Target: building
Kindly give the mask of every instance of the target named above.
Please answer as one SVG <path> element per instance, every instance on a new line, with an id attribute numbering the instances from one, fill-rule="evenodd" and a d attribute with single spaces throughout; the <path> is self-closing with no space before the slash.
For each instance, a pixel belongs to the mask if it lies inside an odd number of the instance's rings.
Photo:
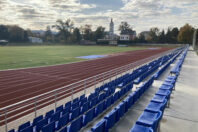
<path id="1" fill-rule="evenodd" d="M 136 31 L 130 30 L 126 30 L 128 31 L 122 31 L 120 35 L 120 40 L 123 41 L 130 41 L 135 39 L 136 37 Z"/>
<path id="2" fill-rule="evenodd" d="M 43 40 L 41 38 L 33 37 L 28 37 L 30 42 L 33 43 L 43 43 Z"/>
<path id="3" fill-rule="evenodd" d="M 105 37 L 106 38 L 98 39 L 97 42 L 102 44 L 103 43 L 113 45 L 117 45 L 117 40 L 119 39 L 118 35 L 114 34 L 114 23 L 112 17 L 109 25 L 109 31 Z"/>

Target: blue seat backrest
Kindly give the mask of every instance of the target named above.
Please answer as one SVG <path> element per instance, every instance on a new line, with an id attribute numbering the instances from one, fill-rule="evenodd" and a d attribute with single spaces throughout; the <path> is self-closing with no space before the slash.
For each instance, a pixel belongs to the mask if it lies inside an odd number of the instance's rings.
<path id="1" fill-rule="evenodd" d="M 84 94 L 80 96 L 80 101 L 84 99 L 85 98 L 85 94 Z"/>
<path id="2" fill-rule="evenodd" d="M 90 109 L 92 110 L 87 111 L 85 115 L 83 115 L 83 126 L 88 125 L 86 124 L 93 120 L 94 116 L 94 114 L 95 108 Z"/>
<path id="3" fill-rule="evenodd" d="M 65 106 L 66 107 L 71 107 L 71 101 L 70 101 L 66 103 Z"/>
<path id="4" fill-rule="evenodd" d="M 104 109 L 105 101 L 102 102 L 96 106 L 95 111 L 95 116 L 97 116 L 102 113 Z"/>
<path id="5" fill-rule="evenodd" d="M 55 113 L 51 116 L 50 121 L 50 122 L 57 121 L 59 120 L 60 116 L 60 111 L 59 111 Z"/>
<path id="6" fill-rule="evenodd" d="M 64 126 L 69 122 L 69 113 L 67 113 L 61 117 L 58 122 L 58 127 L 59 129 Z"/>
<path id="7" fill-rule="evenodd" d="M 27 122 L 19 126 L 18 131 L 20 131 L 30 126 L 30 121 Z"/>
<path id="8" fill-rule="evenodd" d="M 54 110 L 49 110 L 51 111 L 47 112 L 45 117 L 48 118 L 49 118 L 54 114 Z"/>
<path id="9" fill-rule="evenodd" d="M 63 115 L 70 112 L 70 107 L 65 107 L 62 112 L 62 116 Z"/>
<path id="10" fill-rule="evenodd" d="M 41 115 L 39 116 L 35 118 L 34 117 L 33 124 L 31 125 L 35 126 L 37 123 L 37 122 L 43 119 L 43 115 Z"/>
<path id="11" fill-rule="evenodd" d="M 75 102 L 73 103 L 72 104 L 71 109 L 75 109 L 75 108 L 79 107 L 79 102 Z"/>
<path id="12" fill-rule="evenodd" d="M 60 111 L 61 113 L 63 109 L 63 105 L 62 105 L 56 108 L 56 112 Z"/>
<path id="13" fill-rule="evenodd" d="M 28 126 L 30 127 L 26 127 L 26 128 L 21 130 L 20 132 L 33 132 L 33 126 Z"/>
<path id="14" fill-rule="evenodd" d="M 42 127 L 48 124 L 48 119 L 47 118 L 40 120 L 36 125 L 36 130 L 39 131 L 43 128 Z"/>
<path id="15" fill-rule="evenodd" d="M 107 120 L 103 119 L 96 124 L 96 125 L 91 128 L 91 131 L 94 132 L 105 132 L 105 125 L 106 121 Z"/>
<path id="16" fill-rule="evenodd" d="M 70 121 L 79 116 L 80 112 L 80 108 L 79 107 L 73 110 L 72 111 L 70 114 Z"/>
<path id="17" fill-rule="evenodd" d="M 55 132 L 55 122 L 53 122 L 49 123 L 49 124 L 44 126 L 41 130 L 43 131 L 41 132 Z"/>
<path id="18" fill-rule="evenodd" d="M 76 98 L 72 101 L 72 103 L 79 102 L 79 98 L 78 97 Z"/>
<path id="19" fill-rule="evenodd" d="M 117 92 L 115 93 L 113 99 L 114 97 L 114 102 L 117 101 L 118 97 L 118 94 L 120 93 Z"/>
<path id="20" fill-rule="evenodd" d="M 70 132 L 77 132 L 81 129 L 82 125 L 82 116 L 80 116 L 80 117 L 71 122 L 72 123 L 68 126 L 67 131 Z"/>
<path id="21" fill-rule="evenodd" d="M 117 109 L 113 109 L 112 111 L 107 114 L 104 118 L 107 120 L 105 128 L 107 132 L 108 130 L 108 129 L 112 128 L 114 125 L 116 121 L 116 115 Z"/>
<path id="22" fill-rule="evenodd" d="M 111 98 L 107 98 L 105 101 L 105 109 L 109 107 L 111 104 Z"/>
<path id="23" fill-rule="evenodd" d="M 93 98 L 90 102 L 90 107 L 88 108 L 91 108 L 97 104 L 97 97 Z"/>

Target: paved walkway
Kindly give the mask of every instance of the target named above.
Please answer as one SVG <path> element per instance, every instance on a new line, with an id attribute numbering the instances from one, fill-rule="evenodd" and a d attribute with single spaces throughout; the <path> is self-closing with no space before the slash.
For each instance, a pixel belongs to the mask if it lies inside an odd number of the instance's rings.
<path id="1" fill-rule="evenodd" d="M 180 75 L 176 84 L 176 90 L 171 97 L 171 103 L 170 108 L 165 111 L 161 125 L 161 132 L 198 132 L 198 57 L 195 52 L 189 51 L 186 57 L 181 70 Z"/>

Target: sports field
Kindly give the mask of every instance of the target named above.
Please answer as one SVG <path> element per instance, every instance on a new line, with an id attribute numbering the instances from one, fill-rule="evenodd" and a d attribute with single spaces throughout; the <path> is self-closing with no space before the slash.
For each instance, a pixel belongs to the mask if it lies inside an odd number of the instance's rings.
<path id="1" fill-rule="evenodd" d="M 30 67 L 41 66 L 59 64 L 63 64 L 73 62 L 81 61 L 84 59 L 76 58 L 74 58 L 79 56 L 94 55 L 99 55 L 110 54 L 120 52 L 136 50 L 145 49 L 142 47 L 123 47 L 103 46 L 10 46 L 8 47 L 0 47 L 0 70 Z"/>

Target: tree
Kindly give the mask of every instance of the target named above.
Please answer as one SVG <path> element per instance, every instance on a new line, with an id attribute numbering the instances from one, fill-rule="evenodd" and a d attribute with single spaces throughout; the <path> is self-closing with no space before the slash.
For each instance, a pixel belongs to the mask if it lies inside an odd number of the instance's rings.
<path id="1" fill-rule="evenodd" d="M 179 33 L 179 29 L 176 27 L 175 26 L 172 30 L 172 35 L 173 43 L 177 43 L 177 38 Z"/>
<path id="2" fill-rule="evenodd" d="M 163 29 L 162 32 L 159 33 L 159 35 L 158 42 L 161 43 L 166 43 L 166 39 L 165 32 Z"/>
<path id="3" fill-rule="evenodd" d="M 68 41 L 71 34 L 73 27 L 74 29 L 74 25 L 73 21 L 72 21 L 69 19 L 68 19 L 64 21 L 63 22 L 60 18 L 58 21 L 57 19 L 57 24 L 52 26 L 52 27 L 57 29 L 59 31 L 58 36 L 61 36 L 59 37 L 65 41 L 63 42 L 67 42 Z"/>
<path id="4" fill-rule="evenodd" d="M 24 37 L 26 37 L 24 29 L 23 29 L 20 27 L 16 25 L 12 26 L 9 26 L 8 30 L 9 32 L 9 40 L 12 42 L 22 42 L 27 40 L 28 39 Z"/>
<path id="5" fill-rule="evenodd" d="M 182 27 L 181 27 L 177 38 L 179 42 L 187 44 L 192 44 L 192 42 L 194 30 L 192 26 L 188 24 L 186 24 Z"/>
<path id="6" fill-rule="evenodd" d="M 159 29 L 156 27 L 152 28 L 151 28 L 149 32 L 149 34 L 151 37 L 151 42 L 155 43 L 158 42 Z"/>
<path id="7" fill-rule="evenodd" d="M 93 37 L 92 26 L 87 24 L 81 27 L 81 31 L 83 35 L 83 39 L 88 40 L 93 40 Z"/>
<path id="8" fill-rule="evenodd" d="M 9 34 L 7 26 L 3 25 L 0 25 L 0 41 L 1 39 L 4 40 L 4 39 L 7 40 L 9 39 Z"/>
<path id="9" fill-rule="evenodd" d="M 94 33 L 94 40 L 97 41 L 97 39 L 101 39 L 104 38 L 105 34 L 105 28 L 101 26 L 97 27 L 96 31 Z"/>
<path id="10" fill-rule="evenodd" d="M 125 32 L 129 32 L 133 30 L 132 29 L 128 23 L 126 22 L 121 22 L 120 26 L 119 27 L 119 31 L 121 31 L 121 34 Z"/>
<path id="11" fill-rule="evenodd" d="M 45 41 L 50 42 L 52 42 L 52 37 L 53 37 L 50 26 L 47 26 L 45 33 L 45 38 L 44 36 L 45 40 Z"/>
<path id="12" fill-rule="evenodd" d="M 80 42 L 81 38 L 82 38 L 80 32 L 79 28 L 75 28 L 72 35 L 72 42 L 76 42 L 74 43 L 79 42 Z"/>

